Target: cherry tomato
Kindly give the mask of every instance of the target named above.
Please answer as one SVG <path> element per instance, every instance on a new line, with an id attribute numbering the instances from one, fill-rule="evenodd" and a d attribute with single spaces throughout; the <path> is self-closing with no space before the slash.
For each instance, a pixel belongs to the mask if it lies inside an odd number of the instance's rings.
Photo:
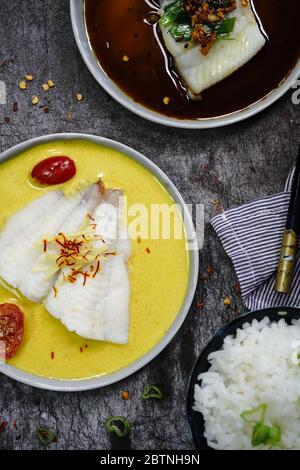
<path id="1" fill-rule="evenodd" d="M 51 157 L 42 161 L 35 166 L 32 171 L 31 176 L 42 184 L 53 185 L 61 184 L 66 182 L 73 178 L 76 173 L 76 167 L 74 161 L 68 157 L 64 156 L 59 156 L 55 157 Z"/>
<path id="2" fill-rule="evenodd" d="M 0 342 L 3 342 L 5 346 L 5 358 L 6 360 L 10 359 L 15 356 L 22 342 L 23 337 L 24 333 L 24 319 L 23 314 L 18 306 L 14 304 L 2 304 L 0 307 Z"/>

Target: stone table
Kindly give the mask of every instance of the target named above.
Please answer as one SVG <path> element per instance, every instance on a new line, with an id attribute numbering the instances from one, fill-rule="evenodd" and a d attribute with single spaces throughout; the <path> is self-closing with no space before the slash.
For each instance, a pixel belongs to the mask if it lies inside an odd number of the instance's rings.
<path id="1" fill-rule="evenodd" d="M 193 449 L 193 444 L 186 420 L 185 407 L 186 388 L 190 370 L 200 350 L 219 327 L 244 311 L 235 289 L 237 280 L 233 269 L 209 223 L 215 210 L 211 200 L 219 200 L 224 208 L 230 207 L 281 190 L 296 154 L 300 120 L 299 106 L 293 105 L 290 92 L 265 112 L 242 123 L 221 129 L 198 131 L 178 130 L 153 124 L 136 116 L 119 105 L 99 87 L 84 65 L 75 43 L 70 21 L 68 0 L 26 0 L 0 0 L 0 77 L 7 85 L 7 104 L 0 106 L 0 141 L 1 151 L 30 138 L 49 133 L 64 132 L 84 132 L 111 138 L 131 146 L 153 160 L 173 181 L 188 202 L 205 204 L 205 245 L 200 254 L 200 277 L 196 298 L 186 321 L 174 340 L 155 360 L 142 370 L 122 382 L 104 389 L 83 393 L 65 394 L 35 390 L 0 375 L 0 421 L 8 421 L 9 427 L 0 434 L 0 449 L 38 449 L 39 445 L 34 432 L 40 424 L 57 430 L 60 439 L 51 447 L 55 449 L 120 449 L 120 444 L 110 439 L 103 428 L 103 422 L 108 416 L 122 414 L 132 420 L 133 428 L 130 437 L 121 446 L 134 449 Z M 38 85 L 51 77 L 57 85 L 42 103 L 49 107 L 49 114 L 31 105 L 28 93 L 24 94 L 18 87 L 18 81 L 27 73 L 33 73 L 37 79 L 31 89 L 42 95 Z M 164 389 L 165 399 L 158 403 L 140 401 L 140 393 L 144 386 L 153 383 L 160 385 Z M 130 390 L 130 399 L 125 403 L 119 395 L 124 390 Z M 76 92 L 82 93 L 86 99 L 79 104 L 74 98 Z M 227 309 L 222 301 L 228 296 L 232 298 L 232 305 Z M 210 265 L 214 268 L 214 274 L 202 277 Z M 18 102 L 18 112 L 13 111 L 14 102 Z M 203 301 L 204 307 L 198 308 Z"/>

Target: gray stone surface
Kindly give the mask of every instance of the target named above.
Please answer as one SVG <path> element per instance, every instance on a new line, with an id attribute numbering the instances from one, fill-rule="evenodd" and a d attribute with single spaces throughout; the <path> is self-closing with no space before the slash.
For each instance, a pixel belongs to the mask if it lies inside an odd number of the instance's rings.
<path id="1" fill-rule="evenodd" d="M 118 140 L 140 151 L 160 166 L 180 189 L 187 202 L 204 203 L 206 222 L 205 245 L 200 254 L 200 277 L 196 300 L 183 327 L 174 340 L 156 360 L 127 380 L 105 389 L 77 394 L 63 394 L 34 390 L 0 375 L 0 421 L 8 421 L 9 427 L 0 434 L 0 449 L 38 449 L 39 445 L 35 437 L 37 425 L 46 425 L 58 431 L 59 439 L 52 449 L 119 449 L 123 447 L 137 449 L 192 449 L 193 445 L 185 415 L 185 397 L 189 372 L 198 353 L 218 327 L 241 313 L 244 309 L 235 293 L 236 278 L 233 269 L 209 223 L 214 211 L 211 201 L 217 198 L 226 208 L 281 189 L 296 155 L 300 120 L 299 108 L 291 103 L 291 92 L 265 112 L 240 124 L 221 129 L 206 131 L 193 131 L 165 128 L 143 120 L 121 107 L 99 87 L 87 70 L 76 47 L 71 28 L 68 0 L 32 0 L 0 0 L 0 80 L 5 80 L 7 87 L 7 104 L 0 107 L 0 141 L 1 151 L 32 137 L 55 132 L 86 132 Z M 109 415 L 124 414 L 133 422 L 133 429 L 129 439 L 121 444 L 110 439 L 101 425 Z M 37 80 L 31 89 L 44 97 L 41 104 L 49 106 L 48 115 L 30 104 L 30 94 L 19 90 L 18 81 L 26 73 L 33 73 Z M 142 402 L 139 395 L 144 386 L 153 383 L 161 384 L 166 397 L 161 403 Z M 50 77 L 58 84 L 51 94 L 43 95 L 38 85 Z M 205 283 L 201 276 L 212 265 L 216 272 Z M 130 390 L 130 400 L 125 403 L 120 397 L 120 392 L 125 389 Z M 233 298 L 232 306 L 227 310 L 222 303 L 225 295 Z M 83 103 L 76 103 L 74 92 L 81 92 L 86 97 Z M 13 112 L 13 102 L 18 102 L 18 112 Z M 196 304 L 203 301 L 204 309 L 199 309 Z M 72 120 L 68 119 L 68 112 L 72 112 Z M 15 419 L 17 424 L 17 429 L 12 425 Z"/>

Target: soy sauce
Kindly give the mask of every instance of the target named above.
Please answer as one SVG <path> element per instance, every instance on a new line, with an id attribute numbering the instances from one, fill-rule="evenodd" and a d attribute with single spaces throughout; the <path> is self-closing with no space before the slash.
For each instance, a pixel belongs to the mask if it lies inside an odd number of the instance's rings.
<path id="1" fill-rule="evenodd" d="M 299 0 L 252 0 L 264 30 L 268 37 L 267 43 L 253 59 L 232 75 L 201 94 L 201 100 L 195 101 L 189 98 L 173 66 L 172 58 L 165 49 L 157 23 L 153 25 L 153 20 L 159 6 L 156 0 L 85 0 L 86 25 L 92 47 L 103 70 L 123 91 L 137 102 L 157 112 L 180 119 L 195 119 L 219 116 L 243 109 L 267 95 L 271 91 L 276 88 L 295 66 L 300 54 L 300 13 Z M 163 101 L 166 96 L 170 99 L 167 105 Z"/>

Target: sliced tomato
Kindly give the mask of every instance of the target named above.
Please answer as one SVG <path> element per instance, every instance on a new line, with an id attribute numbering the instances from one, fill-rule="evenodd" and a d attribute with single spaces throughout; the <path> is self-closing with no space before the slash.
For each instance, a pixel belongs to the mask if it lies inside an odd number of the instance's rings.
<path id="1" fill-rule="evenodd" d="M 39 182 L 43 184 L 50 185 L 55 185 L 64 183 L 68 181 L 74 177 L 76 173 L 76 166 L 74 161 L 70 158 L 66 156 L 59 156 L 55 157 L 51 157 L 42 161 L 35 166 L 32 171 L 31 176 Z"/>
<path id="2" fill-rule="evenodd" d="M 18 306 L 14 304 L 0 304 L 0 342 L 3 342 L 5 347 L 5 358 L 6 360 L 10 359 L 15 356 L 22 342 L 24 334 L 24 317 L 22 312 Z"/>

